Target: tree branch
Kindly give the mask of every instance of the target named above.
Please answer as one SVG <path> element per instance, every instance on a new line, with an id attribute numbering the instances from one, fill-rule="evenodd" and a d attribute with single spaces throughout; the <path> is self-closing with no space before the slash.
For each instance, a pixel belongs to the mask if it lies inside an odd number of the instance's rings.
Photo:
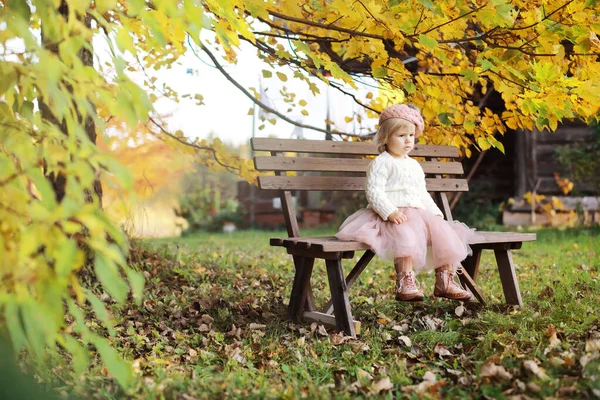
<path id="1" fill-rule="evenodd" d="M 431 28 L 423 32 L 418 33 L 417 34 L 416 29 L 414 34 L 412 35 L 407 36 L 409 37 L 413 37 L 417 35 L 424 34 L 426 34 L 433 31 L 438 29 L 446 25 L 456 21 L 471 14 L 480 10 L 486 6 L 487 6 L 487 3 L 477 8 L 472 10 L 455 18 L 445 22 L 441 24 Z"/>
<path id="2" fill-rule="evenodd" d="M 225 164 L 219 160 L 216 150 L 214 148 L 206 146 L 202 146 L 197 144 L 186 141 L 174 135 L 169 132 L 160 124 L 153 118 L 149 115 L 149 120 L 157 127 L 159 128 L 161 132 L 176 141 L 180 143 L 198 150 L 208 151 L 212 153 L 214 158 L 217 163 L 225 168 L 230 172 L 235 171 L 239 171 L 240 168 L 233 166 Z"/>
<path id="3" fill-rule="evenodd" d="M 569 1 L 555 10 L 548 14 L 541 20 L 527 26 L 515 28 L 505 28 L 508 30 L 512 31 L 523 30 L 528 29 L 534 27 L 545 20 L 549 18 L 554 14 L 567 6 L 575 0 L 569 0 Z"/>
<path id="4" fill-rule="evenodd" d="M 299 127 L 313 130 L 329 134 L 333 134 L 334 133 L 342 135 L 358 137 L 362 137 L 362 135 L 357 135 L 341 132 L 335 132 L 305 124 L 299 123 L 286 116 L 283 114 L 259 101 L 240 84 L 229 75 L 218 62 L 214 55 L 208 50 L 206 46 L 202 45 L 201 49 L 209 56 L 217 69 L 235 86 L 254 103 L 266 111 L 275 115 L 281 119 L 289 123 Z"/>
<path id="5" fill-rule="evenodd" d="M 269 11 L 269 14 L 277 18 L 283 19 L 289 21 L 320 28 L 327 30 L 332 30 L 340 32 L 346 33 L 353 36 L 359 36 L 382 40 L 383 41 L 387 39 L 382 36 L 363 32 L 359 32 L 351 29 L 335 26 L 336 25 L 323 24 L 316 22 L 301 19 L 285 15 L 278 12 L 273 11 Z"/>

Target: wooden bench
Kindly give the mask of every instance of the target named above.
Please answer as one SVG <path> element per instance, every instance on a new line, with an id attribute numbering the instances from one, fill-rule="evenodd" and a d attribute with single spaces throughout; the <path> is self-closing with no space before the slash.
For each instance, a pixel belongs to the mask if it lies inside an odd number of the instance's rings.
<path id="1" fill-rule="evenodd" d="M 289 238 L 271 238 L 271 246 L 283 246 L 294 259 L 295 273 L 288 309 L 289 317 L 293 320 L 317 321 L 328 326 L 334 326 L 347 335 L 354 336 L 360 332 L 360 322 L 353 320 L 348 290 L 356 281 L 374 256 L 368 245 L 360 242 L 341 241 L 333 237 L 301 237 L 292 200 L 292 191 L 310 190 L 321 191 L 363 191 L 367 167 L 370 161 L 366 156 L 378 155 L 375 143 L 314 140 L 252 138 L 251 143 L 253 151 L 269 152 L 271 156 L 256 156 L 253 161 L 258 171 L 274 171 L 275 176 L 260 176 L 258 182 L 261 189 L 280 191 L 283 212 Z M 475 284 L 482 250 L 489 249 L 494 251 L 506 303 L 521 306 L 522 301 L 510 250 L 521 248 L 522 242 L 536 240 L 536 234 L 504 232 L 478 232 L 483 238 L 470 244 L 474 254 L 464 261 L 458 272 L 461 283 L 472 292 L 480 302 L 485 303 L 485 298 Z M 468 191 L 467 181 L 458 177 L 463 173 L 462 163 L 455 161 L 440 161 L 439 159 L 456 159 L 459 155 L 456 147 L 418 144 L 411 153 L 411 157 L 423 157 L 421 164 L 426 175 L 428 190 L 448 220 L 453 220 L 446 192 Z M 310 281 L 315 259 L 324 259 L 331 293 L 331 299 L 319 312 L 315 306 Z M 354 257 L 354 251 L 366 250 L 350 273 L 345 278 L 341 260 Z"/>

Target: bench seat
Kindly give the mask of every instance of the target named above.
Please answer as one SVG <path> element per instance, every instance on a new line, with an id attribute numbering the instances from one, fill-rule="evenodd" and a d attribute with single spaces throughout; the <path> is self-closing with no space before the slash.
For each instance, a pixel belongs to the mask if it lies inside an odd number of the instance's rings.
<path id="1" fill-rule="evenodd" d="M 342 252 L 366 250 L 370 248 L 367 244 L 355 241 L 342 241 L 333 236 L 325 236 L 321 237 L 270 238 L 270 246 L 282 246 L 286 248 L 296 248 L 306 250 L 312 250 L 318 252 Z M 503 244 L 512 244 L 516 246 L 523 242 L 536 240 L 536 235 L 532 233 L 504 232 L 495 232 L 477 231 L 477 234 L 481 236 L 480 240 L 471 242 L 472 247 L 488 248 L 488 246 Z M 510 247 L 513 249 L 519 248 L 517 247 Z"/>

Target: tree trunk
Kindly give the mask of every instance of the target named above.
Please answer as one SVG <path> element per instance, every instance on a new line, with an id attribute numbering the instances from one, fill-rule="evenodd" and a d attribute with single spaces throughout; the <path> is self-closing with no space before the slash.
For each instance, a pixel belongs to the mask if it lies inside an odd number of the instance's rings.
<path id="1" fill-rule="evenodd" d="M 44 168 L 45 172 L 53 187 L 56 199 L 59 203 L 64 198 L 66 187 L 66 176 L 61 173 L 50 173 Z M 46 103 L 40 97 L 39 101 L 42 117 L 47 120 L 60 127 L 61 131 L 66 135 L 68 135 L 67 127 L 64 121 L 58 121 L 56 117 Z M 95 144 L 97 136 L 94 122 L 92 118 L 88 116 L 83 122 L 85 131 L 90 141 Z M 78 55 L 84 65 L 93 67 L 93 52 L 87 48 L 82 48 Z M 44 28 L 42 25 L 41 32 L 42 42 L 45 48 L 58 55 L 58 44 L 45 41 Z M 102 207 L 102 188 L 100 180 L 96 178 L 93 189 L 99 200 L 100 207 Z M 68 5 L 65 0 L 62 0 L 58 10 L 61 15 L 67 20 L 69 16 Z M 84 22 L 86 27 L 90 28 L 92 19 L 90 15 L 86 14 Z M 86 202 L 93 202 L 93 197 L 92 193 L 86 192 Z M 88 44 L 92 47 L 92 42 Z M 78 119 L 82 120 L 81 115 Z"/>

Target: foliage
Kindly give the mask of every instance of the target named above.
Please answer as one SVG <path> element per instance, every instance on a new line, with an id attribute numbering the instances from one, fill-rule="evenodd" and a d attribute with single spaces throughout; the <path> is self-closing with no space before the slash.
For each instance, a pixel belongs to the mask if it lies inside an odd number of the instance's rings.
<path id="1" fill-rule="evenodd" d="M 286 236 L 285 232 L 242 231 L 230 235 L 205 233 L 178 239 L 152 240 L 132 252 L 131 259 L 147 276 L 146 298 L 141 306 L 112 307 L 117 335 L 109 340 L 135 363 L 136 379 L 131 398 L 237 398 L 241 397 L 288 398 L 472 398 L 514 396 L 537 398 L 593 398 L 598 386 L 597 374 L 600 325 L 596 311 L 600 295 L 600 254 L 596 245 L 600 229 L 587 230 L 538 230 L 538 241 L 512 253 L 525 306 L 520 309 L 501 306 L 503 295 L 492 250 L 483 253 L 478 282 L 491 305 L 483 308 L 476 303 L 460 304 L 432 298 L 433 274 L 418 277 L 428 298 L 420 304 L 397 303 L 394 299 L 393 266 L 376 258 L 351 289 L 353 313 L 362 323 L 362 334 L 356 341 L 310 324 L 293 324 L 287 321 L 286 307 L 294 272 L 291 257 L 281 248 L 269 246 L 269 237 Z M 68 382 L 84 399 L 101 392 L 103 398 L 121 398 L 117 386 L 102 373 L 101 366 L 95 363 L 83 379 Z M 318 306 L 329 299 L 325 265 L 317 263 L 313 272 L 313 289 Z M 307 235 L 326 236 L 333 233 L 331 229 L 306 231 Z"/>
<path id="2" fill-rule="evenodd" d="M 213 157 L 202 161 L 211 168 L 229 170 L 252 182 L 256 176 L 249 161 L 230 154 L 220 140 L 207 141 L 187 139 L 182 131 L 172 133 L 149 113 L 160 95 L 176 100 L 187 96 L 202 104 L 201 93 L 178 93 L 166 84 L 159 87 L 147 71 L 171 67 L 188 49 L 202 49 L 217 63 L 208 46 L 214 36 L 200 38 L 202 30 L 212 30 L 227 62 L 234 62 L 240 39 L 252 43 L 270 66 L 289 65 L 295 78 L 306 81 L 313 92 L 318 91 L 310 75 L 323 79 L 328 71 L 334 79 L 329 84 L 352 83 L 362 74 L 373 77 L 392 91 L 371 97 L 367 107 L 372 117 L 386 105 L 386 101 L 404 91 L 408 100 L 421 106 L 428 126 L 424 139 L 436 143 L 450 143 L 470 153 L 469 144 L 484 149 L 503 146 L 495 135 L 509 128 L 555 128 L 562 118 L 580 118 L 590 120 L 598 115 L 599 100 L 597 51 L 598 5 L 596 1 L 570 0 L 558 5 L 524 1 L 427 1 L 349 2 L 342 0 L 299 2 L 289 0 L 247 1 L 239 0 L 0 0 L 0 257 L 0 330 L 8 329 L 15 350 L 28 349 L 40 362 L 46 358 L 46 349 L 65 348 L 72 356 L 72 366 L 78 373 L 87 369 L 89 344 L 97 350 L 112 375 L 122 386 L 131 381 L 130 371 L 106 340 L 87 326 L 80 308 L 90 304 L 111 335 L 113 322 L 102 302 L 111 297 L 120 304 L 128 300 L 128 283 L 137 302 L 144 288 L 141 276 L 125 262 L 127 239 L 101 209 L 97 188 L 98 178 L 125 191 L 132 187 L 132 176 L 110 153 L 95 146 L 94 137 L 104 135 L 108 120 L 125 121 L 124 130 L 134 130 L 142 122 L 180 144 L 182 151 L 200 158 L 207 152 Z M 80 271 L 89 259 L 93 261 L 94 271 L 107 295 L 98 297 L 81 285 Z M 501 94 L 507 111 L 495 115 L 481 97 L 493 90 Z M 287 94 L 291 107 L 306 107 L 306 100 Z M 141 71 L 148 77 L 139 85 L 127 73 Z M 91 39 L 109 49 L 95 55 Z M 279 70 L 272 75 L 285 82 L 289 77 Z"/>
<path id="3" fill-rule="evenodd" d="M 233 174 L 227 171 L 213 172 L 204 165 L 196 164 L 194 171 L 185 175 L 181 183 L 181 194 L 179 198 L 180 207 L 177 211 L 179 215 L 187 220 L 189 227 L 186 233 L 191 233 L 201 230 L 220 231 L 225 220 L 239 224 L 241 220 L 236 199 L 238 178 Z"/>
<path id="4" fill-rule="evenodd" d="M 565 167 L 572 178 L 579 182 L 585 182 L 591 185 L 595 193 L 600 193 L 600 177 L 598 173 L 600 170 L 600 125 L 594 124 L 594 132 L 590 141 L 582 145 L 570 146 L 562 146 L 556 150 L 559 163 Z"/>
<path id="5" fill-rule="evenodd" d="M 313 74 L 341 90 L 340 81 L 352 86 L 363 75 L 375 78 L 384 90 L 382 95 L 370 95 L 364 105 L 371 117 L 387 105 L 388 101 L 402 91 L 408 101 L 421 107 L 426 121 L 424 140 L 434 143 L 453 144 L 470 154 L 469 145 L 485 150 L 491 147 L 504 148 L 496 134 L 503 134 L 507 128 L 543 129 L 555 130 L 562 118 L 579 118 L 590 121 L 597 118 L 600 103 L 598 50 L 600 42 L 596 35 L 600 7 L 597 1 L 566 0 L 559 3 L 497 0 L 493 1 L 425 1 L 349 2 L 342 0 L 299 2 L 292 0 L 256 2 L 230 0 L 227 7 L 205 2 L 213 14 L 218 41 L 225 50 L 227 60 L 235 61 L 237 45 L 243 40 L 253 44 L 261 57 L 273 67 L 284 64 L 292 69 L 294 78 L 305 80 L 314 93 L 319 90 L 307 77 Z M 504 106 L 496 113 L 486 106 L 485 99 L 492 90 L 501 95 Z M 287 81 L 287 74 L 264 70 L 263 77 Z M 289 95 L 289 103 L 302 108 L 307 102 Z"/>

